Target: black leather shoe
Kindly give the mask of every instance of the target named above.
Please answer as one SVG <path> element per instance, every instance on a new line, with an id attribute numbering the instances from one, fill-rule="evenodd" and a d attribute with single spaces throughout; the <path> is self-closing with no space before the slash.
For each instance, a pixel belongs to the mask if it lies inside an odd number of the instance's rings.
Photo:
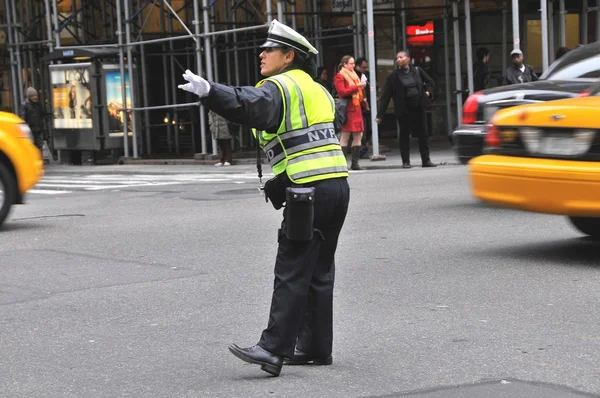
<path id="1" fill-rule="evenodd" d="M 422 167 L 437 167 L 437 165 L 430 161 L 426 161 L 428 162 L 423 162 Z"/>
<path id="2" fill-rule="evenodd" d="M 403 163 L 403 166 L 402 167 L 406 169 L 410 169 L 411 168 L 411 164 L 409 163 Z"/>
<path id="3" fill-rule="evenodd" d="M 283 357 L 274 355 L 257 345 L 246 348 L 242 348 L 234 344 L 228 347 L 232 354 L 244 361 L 253 364 L 261 365 L 262 370 L 274 376 L 279 376 L 283 365 Z"/>
<path id="4" fill-rule="evenodd" d="M 287 358 L 284 360 L 284 364 L 289 365 L 309 365 L 307 364 L 316 365 L 331 365 L 333 361 L 331 354 L 327 357 L 314 357 L 297 350 L 295 349 L 293 358 Z"/>

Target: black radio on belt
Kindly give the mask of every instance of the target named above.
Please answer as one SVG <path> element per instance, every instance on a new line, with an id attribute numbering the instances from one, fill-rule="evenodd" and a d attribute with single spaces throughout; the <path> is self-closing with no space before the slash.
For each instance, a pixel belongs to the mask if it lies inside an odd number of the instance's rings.
<path id="1" fill-rule="evenodd" d="M 314 201 L 315 197 L 315 187 L 288 187 L 286 190 L 286 237 L 291 240 L 304 241 L 313 240 Z"/>

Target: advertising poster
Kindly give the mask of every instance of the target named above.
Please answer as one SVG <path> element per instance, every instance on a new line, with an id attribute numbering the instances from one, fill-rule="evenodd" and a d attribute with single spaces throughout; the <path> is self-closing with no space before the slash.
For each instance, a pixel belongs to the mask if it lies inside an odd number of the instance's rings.
<path id="1" fill-rule="evenodd" d="M 82 64 L 80 65 L 69 65 L 60 69 L 51 69 L 52 99 L 52 109 L 54 121 L 54 128 L 59 129 L 89 129 L 93 127 L 92 118 L 92 105 L 89 86 L 89 73 L 88 68 L 89 64 Z"/>
<path id="2" fill-rule="evenodd" d="M 123 114 L 119 109 L 123 108 L 122 101 L 122 94 L 121 75 L 119 71 L 106 71 L 105 75 L 107 102 L 108 121 L 109 136 L 123 136 Z M 127 108 L 131 108 L 132 106 L 129 74 L 125 71 L 126 94 Z M 130 112 L 128 115 L 128 135 L 132 135 L 132 116 Z"/>

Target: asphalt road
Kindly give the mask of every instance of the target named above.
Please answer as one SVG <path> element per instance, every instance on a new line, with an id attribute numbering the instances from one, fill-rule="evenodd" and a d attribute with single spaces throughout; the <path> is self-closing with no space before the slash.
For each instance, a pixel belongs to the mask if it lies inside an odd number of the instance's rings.
<path id="1" fill-rule="evenodd" d="M 453 397 L 571 397 L 600 395 L 600 245 L 581 237 L 564 218 L 495 208 L 480 204 L 470 196 L 465 166 L 449 166 L 427 169 L 352 172 L 350 212 L 340 240 L 336 265 L 334 364 L 329 367 L 284 367 L 280 378 L 271 378 L 256 366 L 245 364 L 228 352 L 228 344 L 255 345 L 268 319 L 279 214 L 261 199 L 251 176 L 127 176 L 55 175 L 29 197 L 27 206 L 16 207 L 0 238 L 0 397 L 346 397 L 386 396 Z"/>

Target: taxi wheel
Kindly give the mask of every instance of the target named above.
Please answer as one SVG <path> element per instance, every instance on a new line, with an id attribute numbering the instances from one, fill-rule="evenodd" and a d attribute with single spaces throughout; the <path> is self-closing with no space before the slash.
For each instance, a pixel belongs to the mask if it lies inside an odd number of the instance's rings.
<path id="1" fill-rule="evenodd" d="M 595 239 L 600 239 L 600 218 L 588 217 L 569 217 L 572 224 L 581 232 L 585 234 L 590 236 Z"/>
<path id="2" fill-rule="evenodd" d="M 17 189 L 17 184 L 14 178 L 5 165 L 0 163 L 0 227 L 8 215 L 11 207 L 15 201 Z"/>

